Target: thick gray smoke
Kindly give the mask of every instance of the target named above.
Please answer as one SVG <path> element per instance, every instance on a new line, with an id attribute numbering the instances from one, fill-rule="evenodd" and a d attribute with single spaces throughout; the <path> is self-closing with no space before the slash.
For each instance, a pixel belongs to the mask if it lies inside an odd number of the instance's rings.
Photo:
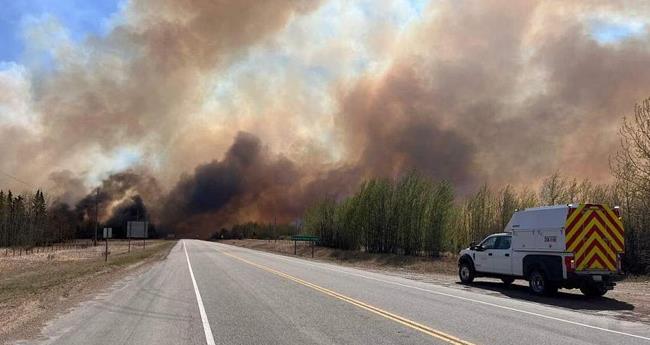
<path id="1" fill-rule="evenodd" d="M 83 198 L 77 202 L 75 207 L 77 212 L 82 219 L 89 220 L 94 220 L 96 212 L 100 222 L 114 223 L 118 214 L 127 212 L 126 209 L 134 209 L 133 218 L 129 220 L 134 220 L 138 217 L 143 220 L 150 216 L 144 205 L 145 202 L 152 205 L 156 205 L 162 197 L 160 187 L 157 182 L 153 177 L 142 171 L 128 171 L 114 174 L 103 180 L 100 186 L 93 190 Z M 141 214 L 136 213 L 139 210 L 143 210 Z"/>
<path id="2" fill-rule="evenodd" d="M 272 216 L 279 217 L 281 221 L 287 221 L 296 216 L 301 208 L 297 199 L 292 206 L 293 192 L 304 176 L 291 161 L 283 157 L 274 157 L 265 150 L 259 138 L 249 133 L 239 132 L 223 159 L 199 165 L 192 174 L 182 176 L 180 180 L 167 196 L 163 209 L 161 221 L 164 227 L 174 229 L 178 234 L 199 233 L 207 237 L 218 226 L 260 217 L 267 219 Z M 301 192 L 294 196 L 302 198 Z"/>

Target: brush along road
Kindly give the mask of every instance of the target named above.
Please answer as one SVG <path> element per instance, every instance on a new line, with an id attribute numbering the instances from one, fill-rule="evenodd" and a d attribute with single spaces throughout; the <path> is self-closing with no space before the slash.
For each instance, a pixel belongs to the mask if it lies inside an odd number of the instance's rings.
<path id="1" fill-rule="evenodd" d="M 50 324 L 44 331 L 45 344 L 87 345 L 112 344 L 424 344 L 650 344 L 650 328 L 645 324 L 620 321 L 605 317 L 582 314 L 541 304 L 492 296 L 324 263 L 262 252 L 221 244 L 192 240 L 182 240 L 174 247 L 166 260 L 158 264 L 144 274 L 133 277 Z"/>

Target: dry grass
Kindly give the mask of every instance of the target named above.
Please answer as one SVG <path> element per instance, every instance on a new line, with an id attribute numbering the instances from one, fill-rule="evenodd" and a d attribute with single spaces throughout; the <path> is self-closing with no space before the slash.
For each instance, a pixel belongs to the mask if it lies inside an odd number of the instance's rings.
<path id="1" fill-rule="evenodd" d="M 68 244 L 61 246 L 43 247 L 35 248 L 27 254 L 23 251 L 21 254 L 17 248 L 15 252 L 10 248 L 0 248 L 0 274 L 4 276 L 17 271 L 24 271 L 34 267 L 38 268 L 49 263 L 55 264 L 79 261 L 84 261 L 93 260 L 104 257 L 105 245 L 104 241 L 98 241 L 97 247 L 92 247 L 92 241 L 85 241 L 74 244 Z M 124 254 L 129 252 L 129 242 L 125 240 L 111 240 L 109 243 L 109 258 L 116 258 Z M 131 241 L 131 249 L 134 251 L 143 249 L 143 241 Z M 161 241 L 152 241 L 150 240 L 146 243 L 155 245 Z"/>
<path id="2" fill-rule="evenodd" d="M 377 269 L 407 270 L 422 273 L 440 274 L 449 275 L 455 275 L 457 271 L 457 258 L 453 255 L 448 254 L 437 258 L 408 256 L 389 254 L 378 254 L 355 251 L 341 250 L 316 246 L 314 249 L 314 259 L 335 261 L 342 264 L 358 267 Z M 288 254 L 294 255 L 294 242 L 287 240 L 280 240 L 274 241 L 246 239 L 247 240 L 225 240 L 220 242 L 258 250 Z M 297 246 L 297 255 L 304 257 L 311 257 L 311 246 L 306 242 L 299 242 Z"/>
<path id="3" fill-rule="evenodd" d="M 19 256 L 0 256 L 0 343 L 15 336 L 24 337 L 30 335 L 28 331 L 38 330 L 40 324 L 58 310 L 62 310 L 105 285 L 144 263 L 164 258 L 175 243 L 174 241 L 149 241 L 145 249 L 133 245 L 129 254 L 127 241 L 116 241 L 109 246 L 110 252 L 108 263 L 103 261 L 104 246 L 73 249 Z"/>

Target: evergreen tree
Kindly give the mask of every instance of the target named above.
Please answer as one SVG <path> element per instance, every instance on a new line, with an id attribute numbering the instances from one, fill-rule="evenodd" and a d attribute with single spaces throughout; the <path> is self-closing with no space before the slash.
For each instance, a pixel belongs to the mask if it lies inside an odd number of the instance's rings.
<path id="1" fill-rule="evenodd" d="M 47 218 L 47 206 L 42 191 L 37 190 L 31 201 L 29 216 L 31 225 L 30 229 L 29 244 L 34 244 L 36 245 L 41 244 L 49 240 L 45 230 Z"/>
<path id="2" fill-rule="evenodd" d="M 7 236 L 7 246 L 13 246 L 16 244 L 15 231 L 15 208 L 13 195 L 10 189 L 7 193 L 5 207 L 6 209 L 5 224 Z"/>
<path id="3" fill-rule="evenodd" d="M 29 231 L 28 216 L 27 211 L 25 205 L 25 200 L 23 196 L 19 195 L 13 199 L 13 217 L 14 219 L 13 224 L 14 228 L 15 244 L 22 246 L 26 244 L 26 239 Z"/>

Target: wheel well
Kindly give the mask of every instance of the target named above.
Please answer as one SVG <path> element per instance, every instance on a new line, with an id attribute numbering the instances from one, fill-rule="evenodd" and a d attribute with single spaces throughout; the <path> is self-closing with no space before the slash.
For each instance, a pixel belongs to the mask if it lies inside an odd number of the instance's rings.
<path id="1" fill-rule="evenodd" d="M 463 263 L 468 263 L 470 266 L 471 264 L 472 269 L 475 269 L 473 261 L 471 257 L 467 254 L 464 254 L 459 260 L 459 265 Z"/>
<path id="2" fill-rule="evenodd" d="M 548 280 L 558 281 L 563 279 L 562 260 L 561 256 L 557 255 L 528 255 L 523 258 L 523 275 L 527 280 L 530 274 L 535 270 L 538 270 L 544 274 Z"/>
<path id="3" fill-rule="evenodd" d="M 544 274 L 546 274 L 545 270 L 542 264 L 538 263 L 532 263 L 524 268 L 524 277 L 527 279 L 529 279 L 530 274 L 535 271 L 539 271 L 543 273 Z"/>

